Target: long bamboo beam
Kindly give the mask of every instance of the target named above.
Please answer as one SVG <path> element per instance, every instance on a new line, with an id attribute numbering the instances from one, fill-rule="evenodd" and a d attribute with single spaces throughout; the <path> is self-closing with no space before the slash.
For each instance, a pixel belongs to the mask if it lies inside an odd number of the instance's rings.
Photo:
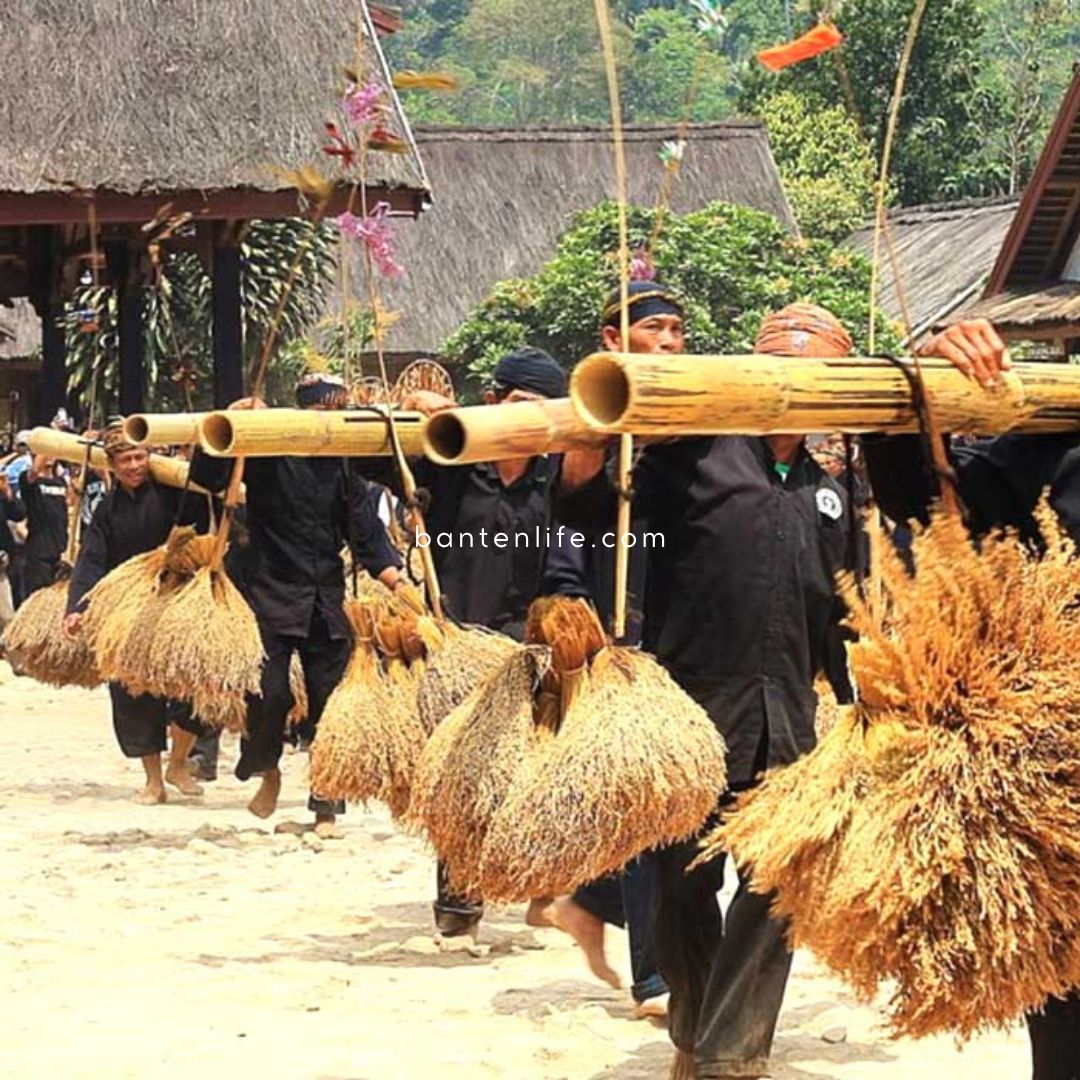
<path id="1" fill-rule="evenodd" d="M 213 456 L 389 456 L 392 452 L 385 412 L 376 408 L 340 411 L 273 409 L 219 411 L 206 414 L 199 425 L 199 442 L 204 451 Z M 419 413 L 394 413 L 395 424 L 405 453 L 411 455 L 421 454 L 424 417 Z"/>
<path id="2" fill-rule="evenodd" d="M 582 360 L 572 374 L 570 392 L 575 411 L 587 425 L 603 432 L 654 435 L 768 434 L 818 432 L 915 432 L 919 428 L 907 379 L 892 363 L 874 358 L 815 359 L 755 355 L 705 356 L 599 353 Z M 1080 366 L 1060 363 L 1015 363 L 995 388 L 985 390 L 942 359 L 921 359 L 918 364 L 940 429 L 957 433 L 992 434 L 1014 431 L 1050 433 L 1080 429 Z"/>
<path id="3" fill-rule="evenodd" d="M 423 447 L 425 455 L 438 464 L 455 465 L 520 458 L 604 445 L 607 436 L 592 429 L 575 414 L 569 398 L 456 408 L 437 413 L 429 418 L 424 428 Z"/>
<path id="4" fill-rule="evenodd" d="M 37 427 L 30 432 L 28 444 L 33 453 L 57 460 L 82 465 L 87 460 L 87 442 L 78 436 L 45 427 Z M 166 486 L 183 489 L 187 483 L 189 466 L 185 459 L 151 454 L 149 466 L 151 477 L 157 482 Z M 111 470 L 112 466 L 103 448 L 97 444 L 90 444 L 90 467 L 100 470 Z M 206 490 L 192 483 L 191 490 L 206 494 Z"/>
<path id="5" fill-rule="evenodd" d="M 123 425 L 124 437 L 135 446 L 149 445 L 180 446 L 198 443 L 199 425 L 205 413 L 156 414 L 142 413 L 127 417 Z"/>

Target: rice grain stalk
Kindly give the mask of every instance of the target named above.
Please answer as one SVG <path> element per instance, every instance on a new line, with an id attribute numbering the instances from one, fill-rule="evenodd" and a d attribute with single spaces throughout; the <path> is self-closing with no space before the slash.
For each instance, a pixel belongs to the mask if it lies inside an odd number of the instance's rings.
<path id="1" fill-rule="evenodd" d="M 392 661 L 400 669 L 392 676 L 385 671 L 377 646 L 376 629 L 380 619 L 385 619 L 385 601 L 374 596 L 347 602 L 345 611 L 353 628 L 355 643 L 345 674 L 331 696 L 321 718 L 311 750 L 311 788 L 323 797 L 365 802 L 373 800 L 385 803 L 397 819 L 408 809 L 413 775 L 425 738 L 415 708 L 415 683 L 403 658 Z"/>
<path id="2" fill-rule="evenodd" d="M 435 728 L 420 757 L 413 783 L 413 795 L 408 815 L 409 822 L 421 828 L 447 866 L 452 888 L 464 895 L 475 894 L 483 847 L 490 824 L 531 755 L 535 752 L 541 739 L 533 720 L 533 694 L 550 661 L 550 651 L 542 647 L 517 645 L 501 665 L 490 672 L 485 682 Z"/>
<path id="3" fill-rule="evenodd" d="M 452 712 L 498 667 L 506 660 L 516 647 L 515 643 L 505 635 L 477 626 L 458 627 L 448 623 L 442 626 L 444 642 L 429 658 L 417 686 L 417 710 L 422 725 L 428 736 Z"/>
<path id="4" fill-rule="evenodd" d="M 94 654 L 99 671 L 105 680 L 122 682 L 125 671 L 121 659 L 131 634 L 139 629 L 141 612 L 158 594 L 165 556 L 164 548 L 156 548 L 125 561 L 105 575 L 87 594 L 87 606 L 83 621 L 83 632 Z"/>
<path id="5" fill-rule="evenodd" d="M 308 718 L 309 707 L 303 668 L 298 654 L 294 652 L 290 660 L 289 675 L 289 685 L 293 703 L 287 716 L 286 723 L 289 728 L 296 728 L 305 723 Z"/>
<path id="6" fill-rule="evenodd" d="M 775 894 L 774 911 L 789 920 L 792 944 L 808 947 L 866 998 L 890 981 L 889 1022 L 894 1034 L 917 1037 L 949 1030 L 962 1040 L 983 1029 L 1002 1027 L 1080 982 L 1080 838 L 1075 827 L 1080 803 L 1080 734 L 1073 719 L 1079 710 L 1077 568 L 1071 543 L 1045 506 L 1038 514 L 1047 550 L 1041 559 L 1009 533 L 986 537 L 976 555 L 960 522 L 941 516 L 914 540 L 917 576 L 910 580 L 879 527 L 872 534 L 882 565 L 882 601 L 868 604 L 846 585 L 852 625 L 861 638 L 849 651 L 862 700 L 856 717 L 830 732 L 815 751 L 794 765 L 767 775 L 711 838 L 706 857 L 724 848 L 751 870 L 755 890 Z"/>
<path id="7" fill-rule="evenodd" d="M 494 900 L 519 901 L 535 896 L 570 894 L 580 885 L 615 871 L 644 851 L 685 839 L 697 831 L 715 808 L 726 782 L 724 741 L 702 708 L 687 695 L 652 657 L 636 650 L 612 647 L 597 653 L 589 666 L 572 673 L 574 690 L 556 735 L 544 741 L 495 814 L 485 843 L 478 884 L 483 896 Z M 581 659 L 581 653 L 565 657 L 569 663 Z"/>
<path id="8" fill-rule="evenodd" d="M 22 604 L 4 631 L 2 639 L 3 647 L 21 672 L 41 682 L 57 687 L 72 686 L 91 688 L 100 685 L 102 679 L 95 665 L 93 654 L 82 631 L 74 639 L 65 633 L 64 626 L 68 595 L 68 580 L 61 580 L 46 588 L 38 590 Z"/>
<path id="9" fill-rule="evenodd" d="M 247 697 L 260 695 L 264 651 L 254 613 L 223 570 L 203 562 L 186 581 L 165 595 L 163 607 L 153 631 L 149 660 L 161 696 L 191 701 L 198 719 L 213 726 L 231 726 L 244 711 Z M 211 558 L 210 550 L 195 552 L 199 560 Z"/>

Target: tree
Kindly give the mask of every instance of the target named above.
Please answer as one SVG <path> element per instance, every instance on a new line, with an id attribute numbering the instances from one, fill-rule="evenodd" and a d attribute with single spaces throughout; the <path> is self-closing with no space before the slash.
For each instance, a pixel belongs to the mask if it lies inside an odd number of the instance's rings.
<path id="1" fill-rule="evenodd" d="M 805 98 L 789 90 L 783 90 L 762 102 L 761 115 L 767 126 L 771 148 L 781 174 L 786 192 L 802 229 L 809 236 L 839 241 L 863 224 L 873 213 L 877 172 L 874 157 L 860 129 L 842 106 L 817 107 Z"/>
<path id="2" fill-rule="evenodd" d="M 622 74 L 622 90 L 628 118 L 636 122 L 715 121 L 730 115 L 734 104 L 733 80 L 727 56 L 700 33 L 691 14 L 685 9 L 678 11 L 657 9 L 645 11 L 632 22 L 631 54 Z"/>
<path id="3" fill-rule="evenodd" d="M 696 352 L 750 352 L 763 315 L 794 300 L 810 299 L 831 309 L 845 322 L 859 346 L 865 345 L 868 326 L 869 265 L 862 256 L 824 241 L 796 240 L 770 214 L 718 202 L 695 212 L 668 215 L 653 257 L 657 278 L 678 291 L 686 304 L 688 350 Z M 500 282 L 443 346 L 446 357 L 466 367 L 475 380 L 484 380 L 502 354 L 525 343 L 545 349 L 568 368 L 597 347 L 599 312 L 605 297 L 617 284 L 617 220 L 614 204 L 607 202 L 577 215 L 559 242 L 555 255 L 534 277 Z M 651 234 L 656 211 L 635 207 L 630 209 L 631 243 L 644 246 Z M 897 344 L 895 330 L 878 314 L 878 339 L 886 348 Z"/>
<path id="4" fill-rule="evenodd" d="M 276 325 L 276 344 L 271 367 L 271 384 L 273 388 L 273 366 L 290 342 L 304 334 L 322 316 L 335 265 L 337 231 L 327 224 L 316 225 L 302 219 L 253 222 L 241 243 L 242 268 L 241 289 L 246 369 L 251 372 L 269 332 Z M 147 408 L 170 411 L 209 407 L 212 395 L 211 282 L 197 256 L 190 251 L 166 252 L 160 275 L 148 291 L 144 320 Z M 118 406 L 119 347 L 116 296 L 113 288 L 86 286 L 78 291 L 64 314 L 70 387 L 87 410 L 93 401 L 98 419 Z M 297 254 L 301 255 L 298 274 L 275 324 L 275 313 Z"/>
<path id="5" fill-rule="evenodd" d="M 900 202 L 907 205 L 940 199 L 979 195 L 998 190 L 1002 179 L 982 135 L 981 123 L 999 109 L 995 96 L 980 79 L 984 66 L 982 47 L 985 23 L 976 0 L 938 0 L 927 6 L 909 69 L 892 158 L 892 174 Z M 741 104 L 755 114 L 762 102 L 780 89 L 790 89 L 822 109 L 845 103 L 860 124 L 879 161 L 883 147 L 887 117 L 897 69 L 915 0 L 846 0 L 837 20 L 845 36 L 845 47 L 775 75 L 757 68 L 746 75 Z"/>

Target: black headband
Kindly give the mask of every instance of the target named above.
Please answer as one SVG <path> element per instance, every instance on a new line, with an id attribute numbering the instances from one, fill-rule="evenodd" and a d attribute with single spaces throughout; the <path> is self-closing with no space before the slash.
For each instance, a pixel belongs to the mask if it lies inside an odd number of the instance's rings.
<path id="1" fill-rule="evenodd" d="M 682 317 L 684 312 L 678 301 L 666 290 L 658 288 L 642 291 L 629 295 L 627 305 L 629 322 L 632 324 L 647 318 L 659 315 L 671 315 Z M 622 301 L 620 296 L 614 296 L 606 305 L 602 314 L 602 326 L 618 326 L 621 318 Z"/>

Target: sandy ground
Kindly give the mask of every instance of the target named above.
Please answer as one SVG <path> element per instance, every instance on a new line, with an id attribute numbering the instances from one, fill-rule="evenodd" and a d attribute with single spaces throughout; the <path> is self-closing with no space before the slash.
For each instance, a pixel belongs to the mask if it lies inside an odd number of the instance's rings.
<path id="1" fill-rule="evenodd" d="M 626 997 L 591 980 L 573 946 L 556 931 L 527 929 L 517 908 L 490 912 L 476 952 L 439 952 L 431 937 L 432 859 L 420 843 L 397 832 L 385 814 L 349 809 L 344 840 L 319 843 L 271 833 L 279 820 L 305 820 L 305 758 L 289 756 L 282 809 L 268 825 L 243 809 L 251 791 L 230 776 L 236 748 L 226 745 L 221 778 L 200 801 L 177 798 L 164 807 L 142 808 L 128 802 L 141 774 L 114 747 L 105 693 L 43 688 L 0 666 L 0 896 L 2 900 L 0 1073 L 7 1077 L 124 1078 L 249 1076 L 319 1080 L 473 1080 L 490 1077 L 554 1080 L 651 1080 L 666 1077 L 671 1052 L 664 1030 L 632 1018 Z M 1030 1074 L 1023 1031 L 978 1040 L 959 1053 L 949 1040 L 897 1044 L 884 1037 L 875 1009 L 857 1006 L 845 989 L 799 955 L 775 1046 L 776 1080 L 1016 1080 Z M 626 940 L 613 930 L 610 953 L 626 968 Z"/>

